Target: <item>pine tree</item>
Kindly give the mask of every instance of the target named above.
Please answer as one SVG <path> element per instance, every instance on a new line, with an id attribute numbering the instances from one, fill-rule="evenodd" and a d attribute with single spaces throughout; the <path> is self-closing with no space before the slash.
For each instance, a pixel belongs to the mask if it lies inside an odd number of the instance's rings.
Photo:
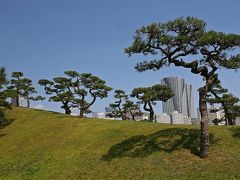
<path id="1" fill-rule="evenodd" d="M 227 34 L 215 31 L 206 31 L 205 27 L 206 23 L 202 20 L 191 17 L 186 18 L 180 18 L 164 23 L 154 23 L 136 30 L 133 42 L 131 46 L 125 49 L 125 53 L 131 56 L 132 54 L 141 53 L 146 56 L 150 55 L 151 60 L 138 63 L 135 68 L 141 72 L 148 70 L 159 70 L 164 67 L 168 67 L 172 64 L 178 67 L 183 67 L 189 69 L 192 73 L 197 74 L 203 77 L 205 83 L 204 86 L 199 88 L 199 108 L 201 115 L 201 120 L 200 157 L 204 158 L 208 156 L 209 139 L 208 126 L 207 99 L 207 94 L 210 90 L 211 84 L 214 83 L 218 68 L 235 69 L 240 68 L 240 54 L 236 53 L 239 51 L 232 51 L 240 47 L 240 35 L 234 34 Z"/>
<path id="2" fill-rule="evenodd" d="M 137 120 L 134 118 L 137 116 L 141 116 L 143 114 L 140 109 L 140 103 L 136 103 L 130 100 L 126 100 L 124 104 L 123 102 L 123 113 L 124 113 L 126 118 L 130 120 L 135 120 L 133 121 Z"/>
<path id="3" fill-rule="evenodd" d="M 27 105 L 28 109 L 30 106 L 30 102 L 31 100 L 34 101 L 44 100 L 45 98 L 41 96 L 34 96 L 32 95 L 37 93 L 37 91 L 34 86 L 33 88 L 32 80 L 27 78 L 22 77 L 24 76 L 22 72 L 14 72 L 12 73 L 11 86 L 9 86 L 9 88 L 10 90 L 15 91 L 16 105 L 17 106 L 19 106 L 19 98 L 22 97 L 26 99 L 27 101 Z"/>
<path id="4" fill-rule="evenodd" d="M 114 103 L 111 103 L 109 106 L 114 110 L 110 113 L 106 115 L 114 118 L 121 118 L 123 120 L 127 119 L 126 118 L 126 116 L 124 112 L 123 104 L 127 99 L 128 101 L 128 97 L 125 93 L 125 91 L 121 90 L 115 90 L 114 94 L 114 98 L 116 99 Z"/>
<path id="5" fill-rule="evenodd" d="M 65 71 L 64 73 L 68 78 L 70 85 L 69 87 L 74 96 L 72 100 L 73 107 L 78 108 L 80 111 L 80 115 L 78 115 L 82 118 L 85 112 L 86 114 L 91 112 L 89 108 L 94 104 L 97 98 L 98 98 L 102 99 L 107 97 L 108 96 L 108 92 L 112 90 L 112 88 L 107 86 L 105 81 L 96 76 L 95 76 L 90 73 L 83 73 L 81 74 L 75 71 Z M 91 98 L 89 102 L 88 99 Z"/>
<path id="6" fill-rule="evenodd" d="M 62 104 L 61 108 L 65 110 L 65 114 L 71 114 L 72 101 L 74 97 L 73 98 L 73 94 L 71 91 L 69 87 L 70 86 L 69 81 L 67 78 L 61 77 L 55 77 L 57 78 L 53 78 L 53 81 L 45 79 L 40 79 L 38 82 L 39 85 L 43 86 L 46 94 L 51 96 L 49 99 L 49 101 L 58 102 L 62 103 Z"/>
<path id="7" fill-rule="evenodd" d="M 235 125 L 235 120 L 237 116 L 240 116 L 240 105 L 238 104 L 240 100 L 240 99 L 228 92 L 228 89 L 226 89 L 221 86 L 221 81 L 216 78 L 216 80 L 214 84 L 212 84 L 211 90 L 208 95 L 208 99 L 207 99 L 210 104 L 219 104 L 221 105 L 219 109 L 217 110 L 224 110 L 224 117 L 223 117 L 226 123 L 226 125 Z"/>
<path id="8" fill-rule="evenodd" d="M 112 88 L 105 85 L 105 81 L 96 76 L 89 73 L 83 73 L 81 74 L 75 71 L 65 71 L 64 73 L 66 77 L 61 77 L 53 78 L 53 81 L 48 80 L 44 79 L 39 80 L 39 84 L 44 87 L 46 94 L 52 95 L 48 101 L 61 102 L 63 105 L 60 107 L 64 109 L 66 114 L 71 114 L 71 108 L 77 108 L 81 111 L 79 117 L 83 117 L 84 114 L 91 113 L 90 108 L 95 102 L 97 98 L 103 99 L 107 97 L 109 92 Z M 89 101 L 90 97 L 92 99 Z"/>
<path id="9" fill-rule="evenodd" d="M 9 91 L 7 90 L 7 86 L 9 82 L 8 81 L 6 78 L 6 72 L 5 68 L 1 67 L 0 70 L 0 126 L 2 126 L 4 122 L 4 117 L 6 108 L 7 109 L 11 109 L 11 106 L 9 102 L 7 102 L 7 98 L 11 96 Z"/>
<path id="10" fill-rule="evenodd" d="M 174 95 L 173 91 L 168 87 L 164 85 L 157 84 L 150 87 L 142 87 L 133 89 L 131 96 L 134 97 L 135 97 L 140 100 L 141 103 L 144 104 L 143 108 L 144 110 L 149 112 L 150 114 L 150 121 L 153 122 L 154 118 L 154 112 L 153 105 L 155 105 L 157 101 L 166 101 Z"/>

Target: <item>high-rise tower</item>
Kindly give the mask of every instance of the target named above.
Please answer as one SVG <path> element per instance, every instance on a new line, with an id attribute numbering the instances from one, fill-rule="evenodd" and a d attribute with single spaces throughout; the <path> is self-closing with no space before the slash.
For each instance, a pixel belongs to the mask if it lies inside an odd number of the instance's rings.
<path id="1" fill-rule="evenodd" d="M 166 102 L 163 102 L 163 113 L 171 114 L 172 112 L 177 111 L 182 114 L 189 117 L 195 118 L 194 102 L 193 95 L 192 85 L 188 85 L 186 84 L 184 79 L 177 77 L 166 77 L 161 80 L 161 84 L 165 85 L 172 89 L 175 95 Z"/>

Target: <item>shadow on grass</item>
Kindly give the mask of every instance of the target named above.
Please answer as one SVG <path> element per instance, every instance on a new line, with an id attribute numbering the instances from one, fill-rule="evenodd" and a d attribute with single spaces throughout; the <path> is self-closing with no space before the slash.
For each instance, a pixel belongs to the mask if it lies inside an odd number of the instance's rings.
<path id="1" fill-rule="evenodd" d="M 1 121 L 0 125 L 0 129 L 2 129 L 11 124 L 15 121 L 15 119 L 5 118 Z"/>
<path id="2" fill-rule="evenodd" d="M 5 118 L 1 121 L 0 128 L 0 138 L 4 136 L 6 136 L 6 134 L 1 133 L 1 129 L 2 129 L 13 123 L 15 120 L 16 119 L 11 119 Z"/>
<path id="3" fill-rule="evenodd" d="M 232 127 L 230 130 L 232 131 L 232 135 L 233 137 L 240 138 L 240 127 Z"/>
<path id="4" fill-rule="evenodd" d="M 0 134 L 0 138 L 4 136 L 6 136 L 6 134 L 1 134 L 1 131 Z"/>
<path id="5" fill-rule="evenodd" d="M 108 151 L 108 153 L 102 156 L 102 160 L 109 161 L 115 158 L 130 157 L 136 158 L 137 157 L 144 157 L 149 155 L 155 152 L 161 151 L 165 152 L 170 153 L 177 150 L 186 149 L 190 151 L 194 156 L 199 156 L 200 133 L 200 129 L 177 128 L 171 128 L 167 129 L 161 130 L 147 136 L 141 135 L 134 136 L 119 143 L 112 146 Z M 210 133 L 210 143 L 213 144 L 217 141 L 213 134 Z"/>

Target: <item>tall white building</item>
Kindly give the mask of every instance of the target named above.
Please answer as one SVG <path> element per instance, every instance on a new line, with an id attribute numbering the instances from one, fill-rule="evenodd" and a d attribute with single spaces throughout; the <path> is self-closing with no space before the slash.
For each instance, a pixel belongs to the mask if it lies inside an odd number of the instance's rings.
<path id="1" fill-rule="evenodd" d="M 186 84 L 184 79 L 177 77 L 166 77 L 161 80 L 161 84 L 165 85 L 172 89 L 175 95 L 166 102 L 163 102 L 163 106 L 162 104 L 163 109 L 163 113 L 165 113 L 169 114 L 169 115 L 175 111 L 176 111 L 182 114 L 187 117 L 195 118 L 196 117 L 195 113 L 194 102 L 192 85 L 188 85 Z"/>

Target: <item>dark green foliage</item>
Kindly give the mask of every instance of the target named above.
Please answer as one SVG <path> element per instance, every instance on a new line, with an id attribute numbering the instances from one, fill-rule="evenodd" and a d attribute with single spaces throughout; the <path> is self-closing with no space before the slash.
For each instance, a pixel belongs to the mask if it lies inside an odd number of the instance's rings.
<path id="1" fill-rule="evenodd" d="M 44 100 L 45 98 L 41 96 L 34 96 L 32 95 L 37 93 L 37 91 L 34 86 L 33 88 L 32 80 L 27 78 L 22 77 L 25 75 L 21 72 L 13 72 L 12 74 L 11 85 L 9 88 L 9 90 L 13 91 L 15 93 L 14 97 L 16 98 L 17 102 L 17 106 L 19 106 L 19 97 L 23 97 L 23 98 L 27 99 L 27 107 L 30 107 L 30 101 L 35 101 Z"/>
<path id="2" fill-rule="evenodd" d="M 211 90 L 208 96 L 208 99 L 207 99 L 210 104 L 219 104 L 221 105 L 219 109 L 216 110 L 220 110 L 223 109 L 225 114 L 225 115 L 223 118 L 224 121 L 225 119 L 226 125 L 233 125 L 235 124 L 235 120 L 237 116 L 240 116 L 240 107 L 239 103 L 240 99 L 236 97 L 229 93 L 228 94 L 228 90 L 222 87 L 220 83 L 221 83 L 220 80 L 216 80 L 214 84 L 211 86 Z"/>
<path id="3" fill-rule="evenodd" d="M 124 104 L 123 105 L 123 111 L 125 115 L 126 113 L 126 118 L 129 119 L 130 119 L 135 121 L 135 117 L 137 116 L 141 116 L 143 114 L 140 109 L 140 103 L 136 103 L 130 100 L 126 100 Z"/>
<path id="4" fill-rule="evenodd" d="M 174 94 L 171 89 L 164 85 L 157 84 L 150 87 L 142 87 L 133 89 L 131 96 L 134 97 L 138 98 L 143 105 L 144 103 L 144 107 L 143 107 L 145 111 L 149 111 L 150 113 L 150 121 L 153 121 L 154 115 L 153 105 L 157 104 L 156 103 L 156 101 L 166 101 L 174 95 Z"/>
<path id="5" fill-rule="evenodd" d="M 0 70 L 0 126 L 4 123 L 4 119 L 5 111 L 6 109 L 10 109 L 11 107 L 10 103 L 9 103 L 6 101 L 9 96 L 10 96 L 10 92 L 8 91 L 7 90 L 7 84 L 9 83 L 6 78 L 6 72 L 5 68 L 1 67 Z"/>
<path id="6" fill-rule="evenodd" d="M 44 79 L 39 80 L 39 84 L 43 86 L 47 95 L 52 95 L 49 100 L 56 102 L 60 102 L 64 105 L 61 107 L 65 110 L 66 115 L 71 113 L 71 108 L 78 108 L 80 111 L 80 117 L 83 117 L 83 114 L 91 112 L 89 108 L 93 105 L 97 98 L 103 98 L 107 97 L 108 93 L 112 88 L 105 85 L 105 81 L 96 76 L 89 73 L 85 73 L 81 74 L 75 71 L 65 71 L 64 74 L 68 77 L 61 77 L 53 78 L 53 81 L 48 80 Z M 93 98 L 90 100 L 89 102 L 89 98 Z"/>
<path id="7" fill-rule="evenodd" d="M 102 99 L 107 97 L 108 96 L 108 92 L 112 90 L 112 88 L 107 86 L 105 83 L 105 81 L 96 76 L 94 76 L 90 73 L 85 73 L 79 74 L 78 72 L 74 71 L 66 71 L 63 73 L 68 76 L 69 86 L 70 84 L 69 88 L 73 95 L 72 104 L 72 106 L 79 109 L 80 111 L 80 117 L 83 117 L 84 112 L 85 113 L 89 113 L 91 112 L 89 108 L 94 104 L 97 98 L 98 98 Z M 90 98 L 92 99 L 90 100 L 86 100 Z"/>
<path id="8" fill-rule="evenodd" d="M 52 81 L 45 79 L 41 79 L 37 82 L 42 86 L 44 86 L 45 93 L 48 95 L 52 95 L 49 99 L 49 101 L 60 102 L 62 103 L 61 109 L 62 107 L 65 111 L 65 114 L 71 114 L 71 110 L 73 95 L 69 88 L 70 85 L 68 79 L 66 78 L 60 77 L 56 77 L 58 78 L 53 78 L 53 81 Z"/>
<path id="9" fill-rule="evenodd" d="M 228 57 L 226 52 L 234 50 L 234 48 L 240 46 L 240 36 L 235 34 L 225 34 L 221 32 L 209 31 L 205 31 L 205 22 L 196 18 L 190 17 L 185 18 L 181 18 L 165 23 L 154 23 L 143 27 L 137 30 L 135 34 L 133 44 L 124 51 L 129 55 L 137 53 L 141 53 L 145 55 L 154 55 L 159 56 L 159 58 L 137 64 L 136 69 L 141 72 L 147 70 L 157 70 L 172 63 L 178 66 L 182 66 L 186 68 L 190 68 L 193 73 L 200 74 L 204 76 L 207 76 L 208 71 L 205 66 L 199 66 L 200 64 L 214 68 L 223 67 L 233 69 L 240 68 L 240 55 L 238 54 Z M 204 57 L 200 60 L 187 63 L 186 56 L 191 56 L 196 54 L 200 54 Z"/>
<path id="10" fill-rule="evenodd" d="M 107 116 L 117 118 L 122 118 L 122 120 L 127 120 L 125 119 L 131 120 L 135 120 L 136 115 L 137 116 L 141 116 L 142 114 L 140 110 L 140 106 L 139 104 L 134 102 L 130 100 L 123 90 L 115 90 L 115 94 L 114 96 L 116 99 L 115 103 L 113 103 L 109 105 L 113 110 L 111 113 L 107 114 Z"/>
<path id="11" fill-rule="evenodd" d="M 115 90 L 114 98 L 117 100 L 113 103 L 109 105 L 113 110 L 111 113 L 107 114 L 107 116 L 117 118 L 122 118 L 122 120 L 125 120 L 126 118 L 126 114 L 124 113 L 123 104 L 128 98 L 128 97 L 125 93 L 125 91 L 121 90 Z"/>

